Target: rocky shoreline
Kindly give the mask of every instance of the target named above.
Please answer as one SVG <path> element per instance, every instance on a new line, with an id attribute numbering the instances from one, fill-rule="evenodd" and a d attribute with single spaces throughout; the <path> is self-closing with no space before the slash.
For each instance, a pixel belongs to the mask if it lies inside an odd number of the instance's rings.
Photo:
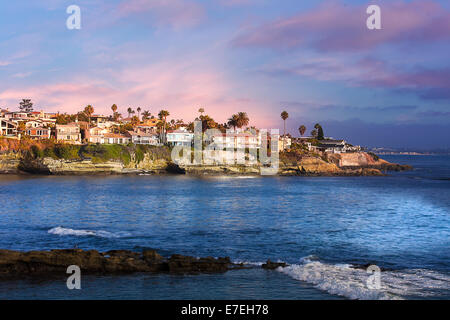
<path id="1" fill-rule="evenodd" d="M 231 176 L 236 175 L 259 176 L 262 167 L 258 165 L 209 165 L 197 166 L 191 165 L 179 166 L 169 161 L 161 159 L 154 160 L 146 156 L 139 162 L 132 161 L 126 165 L 119 161 L 112 161 L 96 162 L 89 159 L 75 160 L 54 159 L 48 157 L 33 159 L 25 159 L 14 153 L 0 154 L 0 174 L 30 174 L 53 175 L 138 175 L 142 174 L 151 175 L 178 174 L 197 176 Z M 374 160 L 368 153 L 356 153 L 354 154 L 330 155 L 327 160 L 317 157 L 305 156 L 298 160 L 287 162 L 280 161 L 278 176 L 382 176 L 389 171 L 396 171 L 411 170 L 412 166 L 390 163 L 381 159 Z"/>
<path id="2" fill-rule="evenodd" d="M 175 254 L 167 258 L 162 256 L 156 250 L 145 250 L 141 253 L 125 250 L 113 250 L 105 252 L 100 252 L 96 250 L 68 249 L 60 249 L 58 250 L 25 252 L 9 250 L 0 250 L 0 278 L 9 278 L 17 276 L 49 276 L 57 274 L 65 275 L 68 267 L 72 265 L 79 266 L 82 273 L 96 275 L 142 273 L 196 274 L 211 273 L 223 273 L 231 270 L 249 268 L 243 264 L 232 263 L 229 257 L 218 258 L 210 257 L 199 258 Z M 261 267 L 267 269 L 274 269 L 288 266 L 284 263 L 274 263 L 269 260 Z"/>

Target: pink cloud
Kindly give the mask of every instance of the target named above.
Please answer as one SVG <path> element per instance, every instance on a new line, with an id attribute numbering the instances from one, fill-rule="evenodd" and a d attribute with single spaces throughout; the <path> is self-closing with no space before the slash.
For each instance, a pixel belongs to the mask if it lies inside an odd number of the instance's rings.
<path id="1" fill-rule="evenodd" d="M 266 126 L 271 129 L 270 124 L 267 104 L 245 97 L 229 94 L 234 89 L 233 81 L 229 80 L 218 68 L 205 65 L 199 65 L 195 62 L 178 62 L 168 61 L 145 66 L 126 68 L 120 71 L 114 71 L 115 86 L 111 85 L 101 80 L 95 80 L 94 76 L 86 77 L 79 77 L 71 82 L 56 83 L 43 85 L 38 85 L 13 89 L 0 90 L 0 105 L 15 109 L 21 99 L 26 98 L 31 98 L 35 105 L 35 109 L 73 113 L 81 110 L 88 104 L 93 105 L 96 113 L 111 114 L 111 104 L 117 104 L 121 113 L 126 116 L 128 107 L 136 108 L 140 107 L 144 110 L 149 109 L 151 113 L 155 115 L 163 108 L 168 110 L 171 114 L 170 118 L 193 121 L 198 114 L 197 110 L 202 106 L 216 121 L 223 122 L 233 113 L 240 111 L 245 111 L 250 115 L 252 125 Z"/>
<path id="2" fill-rule="evenodd" d="M 291 17 L 277 20 L 255 27 L 244 29 L 240 35 L 233 41 L 234 45 L 240 47 L 265 47 L 275 49 L 286 49 L 308 45 L 322 51 L 342 51 L 371 49 L 383 44 L 390 43 L 427 42 L 450 39 L 450 12 L 437 3 L 431 0 L 417 0 L 410 2 L 399 0 L 380 4 L 382 15 L 382 30 L 368 30 L 366 26 L 366 20 L 368 16 L 366 12 L 367 5 L 345 5 L 337 1 L 327 1 L 311 11 L 299 13 Z"/>

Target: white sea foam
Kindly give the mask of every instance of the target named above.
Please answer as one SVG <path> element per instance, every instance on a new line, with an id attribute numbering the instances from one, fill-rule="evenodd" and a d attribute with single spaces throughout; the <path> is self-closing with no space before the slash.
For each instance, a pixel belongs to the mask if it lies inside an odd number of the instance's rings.
<path id="1" fill-rule="evenodd" d="M 304 281 L 313 285 L 317 288 L 326 291 L 331 294 L 343 296 L 352 299 L 358 299 L 369 300 L 378 299 L 382 300 L 387 299 L 402 299 L 410 297 L 430 297 L 439 296 L 442 291 L 450 290 L 450 275 L 442 274 L 436 271 L 420 269 L 414 269 L 398 271 L 387 271 L 381 272 L 381 289 L 377 290 L 368 288 L 366 283 L 368 278 L 371 274 L 367 273 L 366 270 L 350 268 L 350 265 L 341 264 L 337 265 L 329 264 L 304 258 L 301 264 L 295 264 L 285 268 L 278 268 L 277 270 L 288 275 L 297 280 Z"/>
<path id="2" fill-rule="evenodd" d="M 232 262 L 235 264 L 241 264 L 251 266 L 261 266 L 266 262 L 254 262 L 243 260 L 233 260 Z"/>
<path id="3" fill-rule="evenodd" d="M 129 234 L 125 232 L 121 232 L 115 233 L 110 232 L 101 230 L 96 231 L 92 230 L 85 230 L 81 229 L 81 230 L 66 228 L 59 226 L 48 230 L 48 234 L 52 234 L 62 236 L 93 236 L 107 238 L 119 238 L 124 236 L 128 236 Z"/>

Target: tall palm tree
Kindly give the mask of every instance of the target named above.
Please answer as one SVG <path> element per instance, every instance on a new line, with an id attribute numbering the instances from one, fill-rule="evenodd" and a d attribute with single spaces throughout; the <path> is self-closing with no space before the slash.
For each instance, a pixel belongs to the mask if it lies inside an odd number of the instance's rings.
<path id="1" fill-rule="evenodd" d="M 237 114 L 233 114 L 228 120 L 227 124 L 229 124 L 227 125 L 234 128 L 234 130 L 235 132 L 238 125 L 239 118 Z"/>
<path id="2" fill-rule="evenodd" d="M 306 127 L 303 125 L 301 125 L 298 130 L 299 130 L 300 135 L 303 136 L 306 131 Z"/>
<path id="3" fill-rule="evenodd" d="M 94 112 L 94 108 L 90 105 L 89 105 L 85 107 L 84 112 L 88 117 L 89 120 L 88 125 L 89 127 L 91 122 L 91 117 Z"/>
<path id="4" fill-rule="evenodd" d="M 118 108 L 116 104 L 113 104 L 111 107 L 111 108 L 114 114 L 116 112 Z"/>
<path id="5" fill-rule="evenodd" d="M 284 139 L 286 135 L 286 120 L 287 120 L 289 116 L 288 112 L 284 111 L 281 113 L 281 117 L 284 122 L 284 127 L 283 144 L 283 151 L 285 147 L 285 142 L 284 142 L 285 140 Z"/>
<path id="6" fill-rule="evenodd" d="M 130 117 L 132 112 L 133 111 L 131 107 L 130 106 L 127 110 L 128 114 L 128 117 Z"/>
<path id="7" fill-rule="evenodd" d="M 205 111 L 204 108 L 199 108 L 198 112 L 199 112 L 202 116 Z"/>
<path id="8" fill-rule="evenodd" d="M 139 107 L 137 108 L 138 116 L 139 121 L 140 119 L 140 113 L 142 109 Z"/>
<path id="9" fill-rule="evenodd" d="M 165 110 L 161 110 L 158 115 L 159 117 L 163 122 L 163 139 L 164 143 L 166 139 L 166 124 L 167 118 L 170 114 L 169 111 Z"/>
<path id="10" fill-rule="evenodd" d="M 243 126 L 247 126 L 249 123 L 249 118 L 246 112 L 238 112 L 237 117 L 238 121 L 237 122 L 237 126 L 238 128 L 242 128 Z"/>

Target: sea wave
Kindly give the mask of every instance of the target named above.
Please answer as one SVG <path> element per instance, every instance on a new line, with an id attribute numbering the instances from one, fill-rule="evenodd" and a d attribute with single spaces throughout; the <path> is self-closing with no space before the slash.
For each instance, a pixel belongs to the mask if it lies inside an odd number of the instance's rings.
<path id="1" fill-rule="evenodd" d="M 65 228 L 60 226 L 48 230 L 48 234 L 52 234 L 62 236 L 92 236 L 106 238 L 119 238 L 129 236 L 130 234 L 126 232 L 120 232 L 114 233 L 102 230 L 89 230 Z"/>
<path id="2" fill-rule="evenodd" d="M 450 275 L 443 274 L 432 270 L 420 269 L 414 269 L 394 271 L 383 271 L 380 275 L 380 289 L 370 289 L 367 285 L 367 280 L 372 275 L 361 269 L 356 269 L 347 264 L 332 264 L 324 263 L 307 257 L 302 259 L 300 264 L 294 264 L 284 268 L 278 268 L 277 270 L 295 279 L 309 283 L 320 289 L 332 294 L 346 297 L 351 299 L 374 300 L 406 299 L 410 297 L 415 297 L 422 298 L 439 296 L 445 291 L 447 295 L 450 288 Z"/>

